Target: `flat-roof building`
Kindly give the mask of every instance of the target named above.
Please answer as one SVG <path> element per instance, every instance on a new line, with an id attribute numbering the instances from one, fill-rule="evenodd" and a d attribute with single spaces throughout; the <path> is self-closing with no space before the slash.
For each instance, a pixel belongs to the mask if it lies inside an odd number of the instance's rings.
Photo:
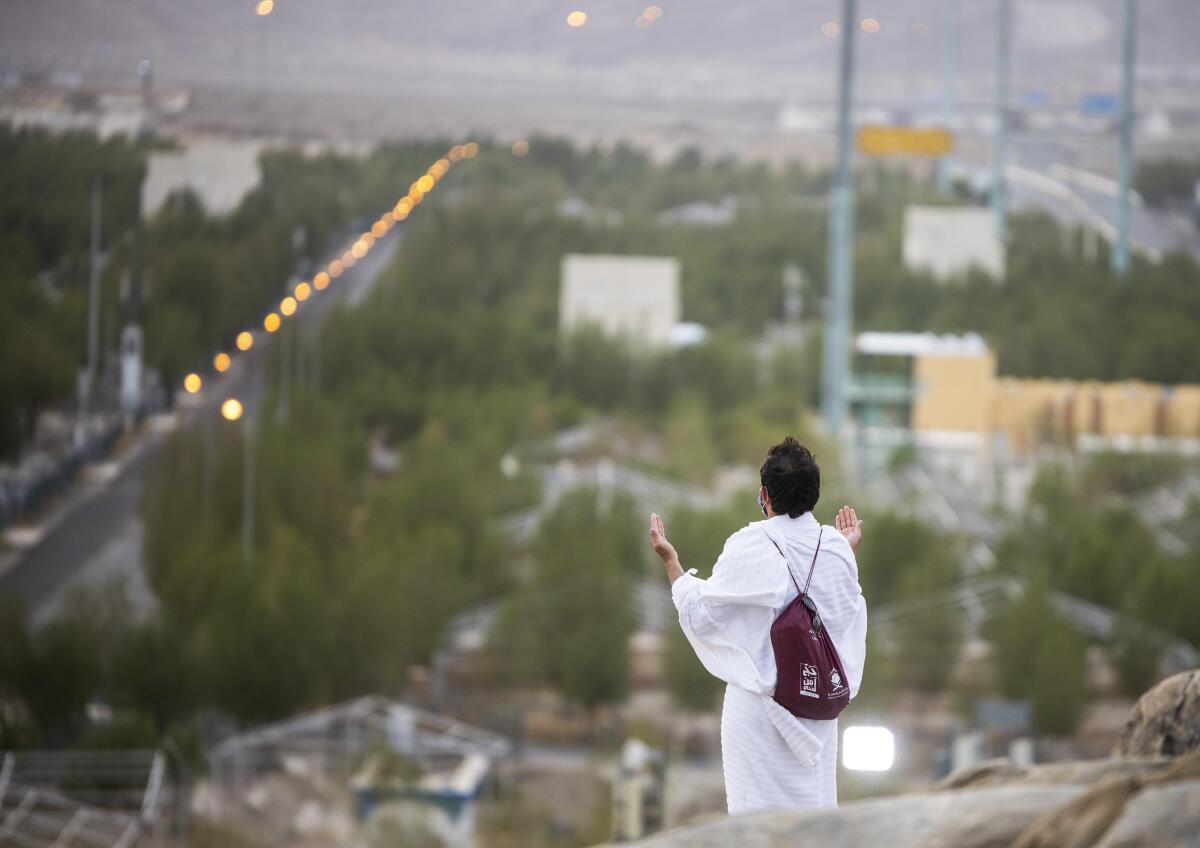
<path id="1" fill-rule="evenodd" d="M 672 257 L 567 254 L 562 261 L 560 304 L 560 327 L 565 333 L 593 325 L 608 336 L 624 338 L 636 347 L 663 348 L 671 344 L 673 329 L 680 319 L 680 262 Z"/>

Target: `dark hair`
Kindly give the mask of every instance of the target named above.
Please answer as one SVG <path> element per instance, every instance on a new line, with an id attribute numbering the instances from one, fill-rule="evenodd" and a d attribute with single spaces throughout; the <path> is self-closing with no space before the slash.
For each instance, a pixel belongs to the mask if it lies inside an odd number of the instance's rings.
<path id="1" fill-rule="evenodd" d="M 811 451 L 790 435 L 770 449 L 766 458 L 760 469 L 760 481 L 766 488 L 774 512 L 778 514 L 785 513 L 794 518 L 812 510 L 818 502 L 820 490 L 820 470 Z"/>

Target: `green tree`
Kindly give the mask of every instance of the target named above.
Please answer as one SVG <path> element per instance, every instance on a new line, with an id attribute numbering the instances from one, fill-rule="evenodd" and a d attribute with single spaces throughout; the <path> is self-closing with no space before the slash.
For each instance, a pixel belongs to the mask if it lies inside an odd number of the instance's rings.
<path id="1" fill-rule="evenodd" d="M 699 485 L 709 485 L 716 471 L 718 463 L 716 448 L 707 412 L 700 397 L 694 394 L 679 393 L 672 401 L 665 426 L 665 439 L 667 447 L 667 462 L 670 469 L 689 482 Z"/>
<path id="2" fill-rule="evenodd" d="M 1086 644 L 1082 636 L 1062 625 L 1047 629 L 1033 659 L 1032 678 L 1032 727 L 1037 732 L 1069 736 L 1078 728 L 1088 697 L 1085 654 Z"/>
<path id="3" fill-rule="evenodd" d="M 536 659 L 531 665 L 537 678 L 557 688 L 572 700 L 589 709 L 602 704 L 619 702 L 628 690 L 629 640 L 635 624 L 631 593 L 634 579 L 645 574 L 643 545 L 631 504 L 623 495 L 611 498 L 593 490 L 580 490 L 565 496 L 555 509 L 543 518 L 541 530 L 533 547 L 534 573 L 530 582 L 519 590 L 509 604 L 522 613 L 520 620 L 509 614 L 506 627 L 497 632 L 499 654 L 511 653 L 510 645 L 534 650 Z"/>
<path id="4" fill-rule="evenodd" d="M 20 694 L 41 730 L 44 740 L 53 747 L 67 744 L 83 726 L 85 706 L 101 684 L 103 676 L 103 660 L 99 649 L 87 628 L 70 619 L 59 619 L 44 625 L 32 643 L 29 657 L 21 676 Z"/>
<path id="5" fill-rule="evenodd" d="M 171 723 L 183 718 L 197 705 L 199 668 L 189 655 L 182 640 L 173 627 L 159 620 L 151 620 L 144 623 L 131 625 L 119 641 L 112 665 L 114 706 L 130 708 L 150 718 L 154 732 L 161 735 Z"/>
<path id="6" fill-rule="evenodd" d="M 989 627 L 993 658 L 1002 692 L 1006 697 L 1027 700 L 1031 703 L 1033 729 L 1038 732 L 1064 735 L 1073 732 L 1080 719 L 1087 696 L 1085 653 L 1086 643 L 1058 615 L 1052 605 L 1044 581 L 1030 581 L 1021 596 L 992 620 Z"/>
<path id="7" fill-rule="evenodd" d="M 710 674 L 697 657 L 694 650 L 681 629 L 675 622 L 671 622 L 664 640 L 664 674 L 666 686 L 674 704 L 682 709 L 700 712 L 714 709 L 725 683 Z"/>
<path id="8" fill-rule="evenodd" d="M 1117 621 L 1107 653 L 1108 658 L 1115 671 L 1121 692 L 1131 698 L 1138 698 L 1150 688 L 1158 679 L 1163 646 L 1159 637 L 1127 615 L 1121 615 Z"/>

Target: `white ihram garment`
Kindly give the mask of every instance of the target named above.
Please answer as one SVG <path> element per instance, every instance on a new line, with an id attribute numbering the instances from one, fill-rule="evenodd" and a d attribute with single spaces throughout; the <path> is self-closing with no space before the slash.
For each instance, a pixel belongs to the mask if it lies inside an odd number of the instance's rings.
<path id="1" fill-rule="evenodd" d="M 803 587 L 820 532 L 822 541 L 809 592 L 842 660 L 853 699 L 861 683 L 866 651 L 867 610 L 859 583 L 855 557 L 844 537 L 833 527 L 821 527 L 810 512 L 794 519 L 782 514 L 746 526 L 728 539 L 708 581 L 694 576 L 694 569 L 674 582 L 672 594 L 683 630 L 707 671 L 728 683 L 722 712 L 721 743 L 728 812 L 732 815 L 768 809 L 836 807 L 837 720 L 799 720 L 772 699 L 776 681 L 776 668 L 770 638 L 771 624 L 798 592 L 775 545 L 786 551 L 797 582 Z"/>

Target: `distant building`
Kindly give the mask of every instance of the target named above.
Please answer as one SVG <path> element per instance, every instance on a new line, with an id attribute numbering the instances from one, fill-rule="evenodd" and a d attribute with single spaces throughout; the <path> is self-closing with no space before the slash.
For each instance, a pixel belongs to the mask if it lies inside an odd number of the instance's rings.
<path id="1" fill-rule="evenodd" d="M 624 216 L 620 211 L 592 206 L 577 196 L 569 196 L 560 201 L 556 207 L 556 212 L 559 217 L 610 226 L 620 225 L 624 220 Z"/>
<path id="2" fill-rule="evenodd" d="M 937 279 L 946 280 L 963 274 L 975 266 L 1000 280 L 1005 277 L 1005 249 L 997 235 L 994 216 L 989 209 L 974 207 L 931 207 L 910 205 L 904 211 L 903 259 L 906 267 L 930 272 Z"/>
<path id="3" fill-rule="evenodd" d="M 637 347 L 664 348 L 671 343 L 673 329 L 680 318 L 680 263 L 676 258 L 568 254 L 562 260 L 560 307 L 560 328 L 567 333 L 588 326 L 596 326 L 608 336 L 625 338 Z"/>
<path id="4" fill-rule="evenodd" d="M 721 227 L 730 225 L 736 218 L 740 203 L 736 196 L 726 196 L 718 203 L 698 201 L 668 208 L 656 214 L 656 222 L 665 225 L 679 225 L 705 227 Z"/>
<path id="5" fill-rule="evenodd" d="M 246 194 L 259 184 L 262 175 L 259 161 L 262 145 L 257 142 L 214 140 L 192 141 L 182 150 L 156 152 L 149 154 L 147 175 L 142 187 L 142 210 L 147 217 L 156 214 L 171 193 L 181 189 L 190 189 L 198 196 L 207 212 L 218 215 L 233 212 Z"/>
<path id="6" fill-rule="evenodd" d="M 930 333 L 865 333 L 859 334 L 855 348 L 864 361 L 851 388 L 851 398 L 861 424 L 907 428 L 921 443 L 954 442 L 981 450 L 999 438 L 1013 453 L 1023 456 L 1044 443 L 1067 447 L 1168 440 L 1200 446 L 1200 385 L 1165 386 L 1132 380 L 1115 383 L 997 376 L 995 355 L 977 335 L 941 336 Z M 902 357 L 912 361 L 908 368 L 898 370 L 893 366 L 873 369 L 868 360 L 873 357 Z"/>

